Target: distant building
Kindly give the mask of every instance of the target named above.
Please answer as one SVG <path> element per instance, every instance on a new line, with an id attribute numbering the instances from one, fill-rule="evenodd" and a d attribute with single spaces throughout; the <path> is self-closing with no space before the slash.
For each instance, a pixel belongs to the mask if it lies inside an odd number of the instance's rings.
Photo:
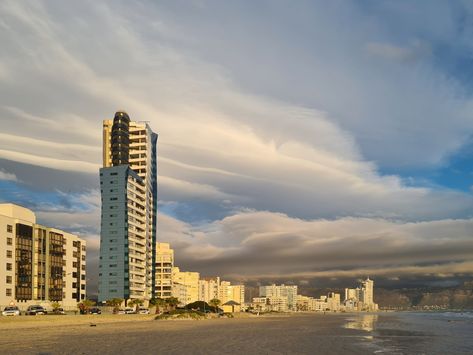
<path id="1" fill-rule="evenodd" d="M 77 236 L 55 228 L 47 227 L 37 224 L 35 214 L 29 209 L 13 204 L 0 204 L 0 304 L 1 308 L 12 303 L 24 308 L 31 304 L 42 304 L 47 305 L 50 301 L 59 302 L 64 308 L 77 309 L 77 303 L 85 299 L 86 295 L 86 242 Z"/>
<path id="2" fill-rule="evenodd" d="M 213 299 L 219 299 L 220 291 L 220 280 L 219 276 L 214 278 L 206 278 L 199 280 L 199 294 L 198 298 L 200 301 L 204 301 L 208 303 Z"/>
<path id="3" fill-rule="evenodd" d="M 245 286 L 241 284 L 242 285 L 233 285 L 227 281 L 221 281 L 220 285 L 219 294 L 219 299 L 223 304 L 232 301 L 239 303 L 241 305 L 243 305 L 245 300 Z"/>
<path id="4" fill-rule="evenodd" d="M 181 271 L 177 266 L 172 269 L 172 296 L 178 298 L 181 305 L 186 305 L 193 302 L 198 301 L 199 297 L 199 276 L 200 276 L 198 272 L 185 272 Z"/>
<path id="5" fill-rule="evenodd" d="M 155 297 L 164 299 L 172 297 L 172 287 L 173 283 L 172 276 L 172 270 L 174 266 L 174 250 L 169 247 L 171 246 L 167 243 L 156 243 L 155 274 Z"/>
<path id="6" fill-rule="evenodd" d="M 278 297 L 276 298 L 282 297 L 287 299 L 287 306 L 289 310 L 296 310 L 297 297 L 298 287 L 294 285 L 277 285 L 273 284 L 269 286 L 259 286 L 259 296 L 262 297 Z"/>
<path id="7" fill-rule="evenodd" d="M 369 276 L 367 279 L 362 281 L 361 286 L 354 289 L 349 288 L 345 289 L 345 293 L 344 306 L 346 311 L 375 311 L 378 309 L 378 305 L 374 301 L 374 281 L 369 279 Z"/>

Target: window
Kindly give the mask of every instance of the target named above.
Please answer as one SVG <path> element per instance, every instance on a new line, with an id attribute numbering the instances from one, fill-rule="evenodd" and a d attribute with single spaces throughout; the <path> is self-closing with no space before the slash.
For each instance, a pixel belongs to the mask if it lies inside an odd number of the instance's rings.
<path id="1" fill-rule="evenodd" d="M 12 238 L 11 237 L 7 237 L 7 245 L 12 245 L 13 243 L 12 242 Z"/>
<path id="2" fill-rule="evenodd" d="M 73 267 L 76 268 L 77 268 L 78 265 L 77 262 L 73 262 Z"/>
<path id="3" fill-rule="evenodd" d="M 12 282 L 12 276 L 6 276 L 6 282 L 7 284 L 11 284 Z"/>
<path id="4" fill-rule="evenodd" d="M 109 276 L 117 276 L 117 273 L 115 272 L 113 273 L 109 273 Z"/>
<path id="5" fill-rule="evenodd" d="M 114 172 L 109 175 L 114 176 L 118 175 L 118 173 Z"/>
<path id="6" fill-rule="evenodd" d="M 12 251 L 11 250 L 7 250 L 6 253 L 7 258 L 12 258 Z"/>
<path id="7" fill-rule="evenodd" d="M 117 199 L 117 197 L 114 197 L 109 199 L 112 201 L 116 201 Z"/>
<path id="8" fill-rule="evenodd" d="M 6 296 L 12 296 L 12 289 L 8 288 L 6 290 Z"/>
<path id="9" fill-rule="evenodd" d="M 11 271 L 12 269 L 12 263 L 6 263 L 6 269 L 7 271 Z"/>
<path id="10" fill-rule="evenodd" d="M 77 283 L 73 282 L 75 283 L 72 283 L 72 288 L 77 288 Z"/>
<path id="11" fill-rule="evenodd" d="M 117 264 L 110 264 L 110 268 L 118 267 L 117 266 Z"/>
<path id="12" fill-rule="evenodd" d="M 8 233 L 12 233 L 13 229 L 12 225 L 7 225 L 7 231 Z"/>

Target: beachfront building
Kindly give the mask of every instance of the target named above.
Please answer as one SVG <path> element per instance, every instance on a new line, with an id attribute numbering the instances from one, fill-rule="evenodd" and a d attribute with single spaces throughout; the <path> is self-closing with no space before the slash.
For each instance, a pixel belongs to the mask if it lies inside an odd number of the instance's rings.
<path id="1" fill-rule="evenodd" d="M 326 302 L 327 302 L 327 309 L 330 311 L 336 312 L 340 311 L 341 301 L 340 294 L 338 293 L 330 292 L 328 295 Z"/>
<path id="2" fill-rule="evenodd" d="M 228 281 L 221 281 L 219 291 L 219 295 L 218 299 L 224 304 L 230 301 L 233 301 L 243 305 L 245 301 L 245 286 L 242 284 L 237 285 L 233 285 Z"/>
<path id="3" fill-rule="evenodd" d="M 49 308 L 51 302 L 59 302 L 65 309 L 77 309 L 77 303 L 85 299 L 86 295 L 86 242 L 77 236 L 58 229 L 44 226 L 36 223 L 36 217 L 32 210 L 10 203 L 0 204 L 0 308 L 14 303 L 23 310 L 32 304 L 40 304 Z"/>
<path id="4" fill-rule="evenodd" d="M 204 278 L 199 280 L 199 295 L 198 297 L 199 301 L 203 301 L 209 303 L 213 299 L 219 299 L 220 289 L 220 277 L 215 277 L 213 278 Z"/>
<path id="5" fill-rule="evenodd" d="M 199 278 L 200 276 L 198 272 L 188 272 L 180 271 L 179 267 L 173 267 L 172 272 L 172 296 L 178 298 L 180 305 L 186 305 L 193 302 L 198 301 L 199 297 Z"/>
<path id="6" fill-rule="evenodd" d="M 344 306 L 346 311 L 378 311 L 378 305 L 374 301 L 374 281 L 368 278 L 362 281 L 360 286 L 354 289 L 346 288 L 345 293 Z"/>
<path id="7" fill-rule="evenodd" d="M 101 222 L 99 280 L 99 303 L 113 298 L 149 300 L 154 294 L 155 263 L 157 220 L 157 159 L 156 146 L 158 137 L 146 123 L 131 121 L 127 113 L 119 110 L 113 120 L 103 120 L 103 166 L 100 170 L 100 178 L 102 205 Z"/>
<path id="8" fill-rule="evenodd" d="M 259 286 L 259 297 L 274 297 L 278 298 L 282 297 L 287 299 L 287 306 L 289 310 L 297 310 L 297 297 L 298 287 L 295 285 L 277 285 L 273 284 L 269 286 Z"/>
<path id="9" fill-rule="evenodd" d="M 289 310 L 288 306 L 287 297 L 281 297 L 271 296 L 269 297 L 257 297 L 253 298 L 251 306 L 255 311 L 262 312 L 288 312 Z"/>
<path id="10" fill-rule="evenodd" d="M 155 297 L 164 299 L 172 297 L 172 269 L 174 266 L 174 250 L 170 248 L 169 243 L 156 243 L 155 274 Z"/>

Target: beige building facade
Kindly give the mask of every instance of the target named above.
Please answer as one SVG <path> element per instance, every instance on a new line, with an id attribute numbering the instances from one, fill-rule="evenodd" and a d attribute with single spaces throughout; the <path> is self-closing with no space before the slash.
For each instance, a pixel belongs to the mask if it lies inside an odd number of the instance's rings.
<path id="1" fill-rule="evenodd" d="M 172 284 L 173 288 L 172 295 L 178 299 L 181 305 L 186 305 L 198 301 L 199 297 L 199 278 L 200 276 L 198 272 L 186 272 L 182 271 L 177 267 L 172 268 Z"/>
<path id="2" fill-rule="evenodd" d="M 155 273 L 155 297 L 164 299 L 172 297 L 173 276 L 174 258 L 174 250 L 170 248 L 169 243 L 156 243 L 156 250 Z"/>
<path id="3" fill-rule="evenodd" d="M 59 302 L 64 308 L 77 309 L 77 303 L 85 299 L 86 295 L 86 241 L 74 235 L 55 228 L 46 227 L 36 223 L 36 216 L 31 210 L 14 204 L 0 204 L 0 306 L 15 304 L 23 309 L 32 304 L 41 304 L 47 307 L 52 302 Z"/>

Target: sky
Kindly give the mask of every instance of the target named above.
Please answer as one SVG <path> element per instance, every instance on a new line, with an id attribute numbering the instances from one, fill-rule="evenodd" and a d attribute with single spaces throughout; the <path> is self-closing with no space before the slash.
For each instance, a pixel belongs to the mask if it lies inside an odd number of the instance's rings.
<path id="1" fill-rule="evenodd" d="M 125 110 L 134 121 L 147 121 L 158 135 L 159 206 L 158 240 L 171 243 L 181 269 L 248 283 L 281 282 L 320 287 L 347 285 L 367 275 L 386 288 L 407 285 L 454 285 L 473 276 L 473 118 L 473 5 L 468 1 L 261 1 L 80 1 L 5 1 L 0 3 L 0 201 L 17 203 L 36 211 L 40 223 L 73 232 L 87 239 L 89 291 L 96 291 L 100 222 L 100 196 L 98 170 L 101 166 L 102 120 L 112 118 L 116 110 Z"/>

